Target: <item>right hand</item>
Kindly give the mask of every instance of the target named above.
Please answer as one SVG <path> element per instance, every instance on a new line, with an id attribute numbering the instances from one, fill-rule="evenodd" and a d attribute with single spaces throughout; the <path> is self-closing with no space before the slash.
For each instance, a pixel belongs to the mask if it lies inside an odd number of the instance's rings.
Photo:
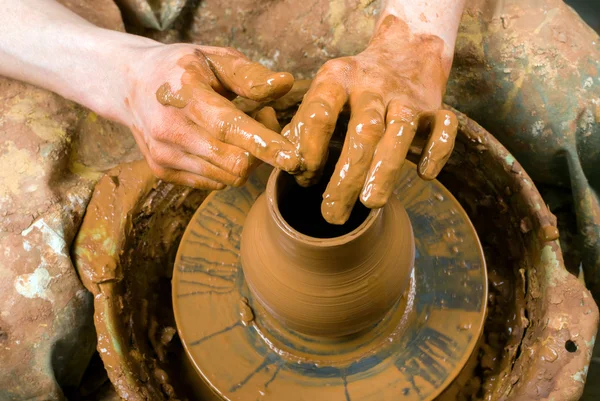
<path id="1" fill-rule="evenodd" d="M 125 104 L 129 113 L 129 126 L 151 169 L 157 177 L 172 182 L 202 189 L 221 189 L 228 185 L 233 186 L 242 185 L 254 166 L 262 161 L 289 172 L 296 172 L 300 166 L 300 158 L 293 144 L 275 132 L 238 110 L 230 101 L 236 95 L 262 102 L 279 98 L 290 90 L 293 84 L 293 77 L 288 73 L 273 72 L 259 64 L 251 62 L 239 52 L 232 49 L 181 44 L 177 45 L 160 45 L 144 49 L 138 60 Z"/>

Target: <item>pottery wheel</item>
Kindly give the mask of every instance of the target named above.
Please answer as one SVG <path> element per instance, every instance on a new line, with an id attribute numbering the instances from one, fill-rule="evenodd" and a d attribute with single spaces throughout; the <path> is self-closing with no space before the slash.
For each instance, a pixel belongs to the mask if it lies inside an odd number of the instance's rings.
<path id="1" fill-rule="evenodd" d="M 270 171 L 268 165 L 259 168 L 245 186 L 212 193 L 199 208 L 190 222 L 182 239 L 176 259 L 173 280 L 173 303 L 178 331 L 197 378 L 223 400 L 283 400 L 374 401 L 398 399 L 407 400 L 431 400 L 441 393 L 458 374 L 472 354 L 483 328 L 487 298 L 487 278 L 483 253 L 476 232 L 460 204 L 437 180 L 423 181 L 417 175 L 414 164 L 406 162 L 394 193 L 404 205 L 413 225 L 416 250 L 415 264 L 408 290 L 399 302 L 381 322 L 367 332 L 344 339 L 325 339 L 306 336 L 283 327 L 275 321 L 254 301 L 245 281 L 239 258 L 241 233 L 246 216 L 257 197 L 264 191 Z"/>

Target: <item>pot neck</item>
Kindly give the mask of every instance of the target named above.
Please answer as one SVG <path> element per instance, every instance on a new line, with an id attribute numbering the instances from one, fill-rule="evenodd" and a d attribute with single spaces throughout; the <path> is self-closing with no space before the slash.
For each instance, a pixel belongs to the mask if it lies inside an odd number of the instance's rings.
<path id="1" fill-rule="evenodd" d="M 382 216 L 384 209 L 371 210 L 363 222 L 356 228 L 350 232 L 341 236 L 330 238 L 316 238 L 301 233 L 292 227 L 283 217 L 279 210 L 279 202 L 280 196 L 278 184 L 281 171 L 275 170 L 269 179 L 266 192 L 269 215 L 269 221 L 265 224 L 273 237 L 277 239 L 282 251 L 294 258 L 300 258 L 306 261 L 305 265 L 307 269 L 319 269 L 338 270 L 350 266 L 356 266 L 371 257 L 376 250 L 377 237 L 383 234 L 384 229 Z"/>

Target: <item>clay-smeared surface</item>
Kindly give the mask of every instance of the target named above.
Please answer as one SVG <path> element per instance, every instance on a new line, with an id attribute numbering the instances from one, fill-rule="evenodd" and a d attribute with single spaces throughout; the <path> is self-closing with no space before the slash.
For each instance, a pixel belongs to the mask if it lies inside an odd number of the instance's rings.
<path id="1" fill-rule="evenodd" d="M 389 315 L 377 326 L 361 335 L 340 339 L 319 340 L 288 330 L 269 315 L 254 298 L 246 285 L 239 258 L 242 229 L 251 206 L 264 190 L 270 170 L 262 166 L 243 187 L 230 189 L 210 195 L 194 217 L 185 233 L 176 259 L 173 283 L 173 301 L 178 330 L 185 348 L 199 374 L 226 399 L 303 400 L 325 399 L 330 400 L 377 400 L 400 397 L 409 400 L 431 400 L 455 377 L 471 354 L 482 326 L 487 296 L 486 278 L 482 252 L 473 229 L 463 211 L 450 194 L 436 181 L 424 181 L 418 178 L 415 165 L 406 163 L 396 191 L 411 220 L 415 233 L 415 268 L 407 293 Z M 253 319 L 249 324 L 247 305 L 253 312 Z M 446 240 L 439 241 L 439 232 Z"/>
<path id="2" fill-rule="evenodd" d="M 338 337 L 356 333 L 379 322 L 405 291 L 413 266 L 414 252 L 414 239 L 409 219 L 401 203 L 395 198 L 383 208 L 362 216 L 346 233 L 330 238 L 328 224 L 314 225 L 315 221 L 322 220 L 319 208 L 306 213 L 301 206 L 293 212 L 307 224 L 293 226 L 281 216 L 280 207 L 291 201 L 288 194 L 297 185 L 291 176 L 277 170 L 272 173 L 265 193 L 257 199 L 246 219 L 241 240 L 240 258 L 246 280 L 256 299 L 286 327 L 309 335 Z M 302 202 L 310 202 L 310 197 L 294 194 Z M 296 231 L 300 227 L 310 229 L 311 233 Z M 320 193 L 311 193 L 316 200 L 320 200 Z"/>
<path id="3" fill-rule="evenodd" d="M 175 331 L 170 305 L 166 302 L 171 272 L 170 268 L 178 241 L 189 218 L 206 193 L 157 181 L 145 161 L 118 166 L 99 180 L 73 247 L 74 261 L 84 285 L 92 293 L 94 302 L 94 321 L 97 334 L 97 348 L 107 374 L 121 398 L 131 400 L 176 400 L 175 386 L 178 394 L 185 393 L 185 387 L 177 387 L 184 380 L 179 373 L 170 374 L 177 366 L 178 359 L 172 357 Z"/>

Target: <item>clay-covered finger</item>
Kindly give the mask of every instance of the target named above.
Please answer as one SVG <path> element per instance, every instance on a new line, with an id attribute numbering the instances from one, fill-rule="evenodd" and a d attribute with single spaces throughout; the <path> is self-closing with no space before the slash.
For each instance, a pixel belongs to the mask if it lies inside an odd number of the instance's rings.
<path id="1" fill-rule="evenodd" d="M 280 133 L 282 129 L 277 118 L 275 110 L 271 107 L 264 107 L 252 115 L 253 118 L 266 127 L 271 130 L 275 132 Z"/>
<path id="2" fill-rule="evenodd" d="M 292 120 L 282 131 L 282 135 L 297 145 L 299 151 L 302 157 L 304 171 L 296 176 L 297 182 L 303 186 L 309 186 L 316 181 L 326 160 L 329 142 L 334 131 L 338 116 L 347 100 L 347 95 L 345 90 L 337 81 L 323 78 L 316 78 Z"/>
<path id="3" fill-rule="evenodd" d="M 196 125 L 191 123 L 186 126 L 176 127 L 163 139 L 164 145 L 172 147 L 186 153 L 203 159 L 219 168 L 224 170 L 237 177 L 246 177 L 250 171 L 255 158 L 247 151 L 238 147 L 220 141 L 213 137 L 203 129 Z"/>
<path id="4" fill-rule="evenodd" d="M 384 132 L 384 118 L 385 108 L 380 96 L 372 93 L 358 93 L 350 97 L 351 117 L 348 127 L 348 131 L 340 157 L 324 194 L 321 209 L 324 219 L 332 224 L 344 224 L 348 219 L 365 181 L 376 147 Z"/>
<path id="5" fill-rule="evenodd" d="M 163 168 L 187 172 L 200 176 L 205 177 L 213 181 L 232 186 L 239 186 L 245 179 L 222 169 L 199 157 L 164 145 L 158 145 L 150 149 L 151 159 Z"/>
<path id="6" fill-rule="evenodd" d="M 216 190 L 224 189 L 226 185 L 206 177 L 185 171 L 181 171 L 163 167 L 148 159 L 148 163 L 152 171 L 158 178 L 171 183 L 182 185 L 199 189 Z"/>
<path id="7" fill-rule="evenodd" d="M 453 112 L 444 110 L 440 110 L 425 117 L 431 120 L 431 131 L 430 136 L 423 150 L 418 166 L 418 173 L 421 178 L 427 180 L 432 180 L 437 176 L 449 158 L 453 150 L 457 131 L 458 122 Z"/>
<path id="8" fill-rule="evenodd" d="M 284 72 L 276 72 L 272 71 L 258 63 L 252 62 L 241 53 L 233 49 L 226 48 L 208 47 L 205 46 L 201 48 L 214 73 L 222 84 L 229 90 L 243 97 L 258 101 L 266 101 L 275 99 L 280 97 L 287 93 L 292 87 L 294 82 L 294 78 L 290 73 Z"/>
<path id="9" fill-rule="evenodd" d="M 399 176 L 401 169 L 415 134 L 417 125 L 415 121 L 406 121 L 406 118 L 390 117 L 388 112 L 388 118 L 386 129 L 382 139 L 377 145 L 361 195 L 361 201 L 367 208 L 378 208 L 383 207 L 388 200 L 392 193 Z"/>
<path id="10" fill-rule="evenodd" d="M 277 133 L 269 129 L 249 116 L 235 108 L 232 103 L 214 93 L 210 100 L 192 101 L 187 110 L 190 119 L 216 139 L 223 142 L 243 149 L 264 162 L 289 172 L 297 172 L 300 167 L 300 158 L 293 144 Z"/>

